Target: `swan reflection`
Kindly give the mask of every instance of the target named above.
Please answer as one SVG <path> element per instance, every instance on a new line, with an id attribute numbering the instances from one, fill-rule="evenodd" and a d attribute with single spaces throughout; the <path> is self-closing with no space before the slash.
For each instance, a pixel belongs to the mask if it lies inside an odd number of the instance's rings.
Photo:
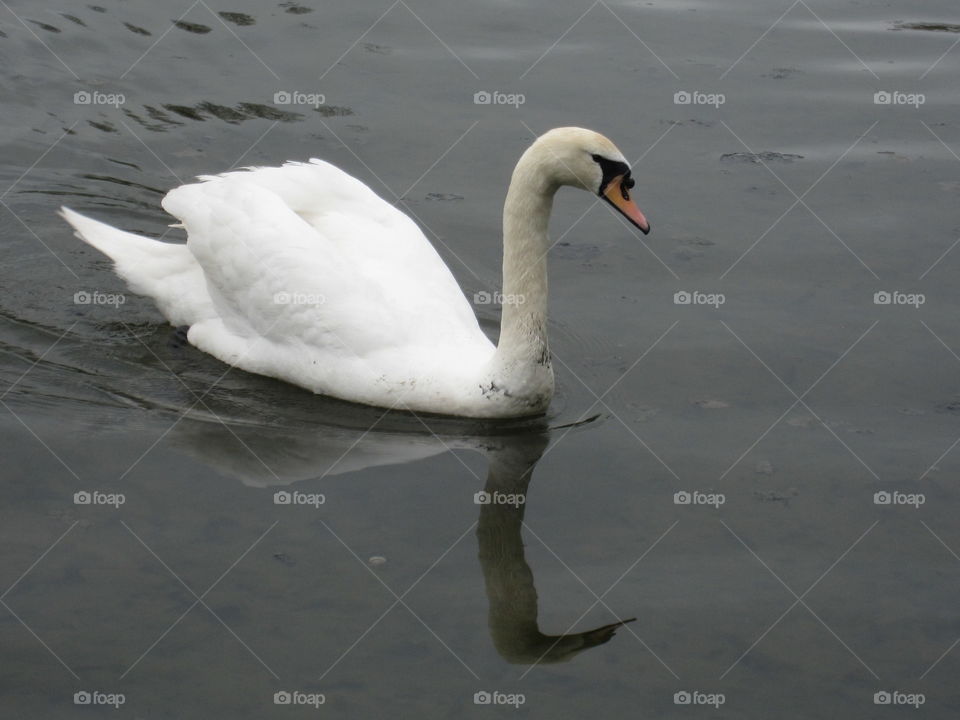
<path id="1" fill-rule="evenodd" d="M 490 465 L 483 491 L 492 502 L 480 500 L 477 532 L 480 562 L 489 604 L 489 627 L 494 646 L 503 659 L 513 664 L 541 664 L 567 661 L 583 651 L 608 642 L 619 627 L 635 618 L 613 622 L 587 631 L 558 634 L 542 633 L 538 623 L 538 599 L 533 573 L 526 560 L 522 535 L 527 493 L 534 469 L 549 442 L 549 429 L 544 421 L 524 421 L 521 425 L 499 429 L 507 434 L 452 435 L 451 430 L 462 431 L 464 426 L 434 425 L 426 432 L 420 420 L 402 416 L 385 419 L 376 430 L 327 426 L 309 431 L 185 420 L 177 429 L 176 443 L 221 473 L 255 487 L 284 486 L 301 481 L 346 473 L 366 468 L 412 462 L 455 449 L 472 449 L 486 454 Z"/>

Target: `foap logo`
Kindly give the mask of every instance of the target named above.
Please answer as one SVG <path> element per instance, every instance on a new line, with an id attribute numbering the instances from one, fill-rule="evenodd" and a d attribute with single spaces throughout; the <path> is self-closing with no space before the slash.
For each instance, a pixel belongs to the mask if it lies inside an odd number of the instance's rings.
<path id="1" fill-rule="evenodd" d="M 127 301 L 123 293 L 104 293 L 97 290 L 90 291 L 86 290 L 80 290 L 75 293 L 73 297 L 74 304 L 79 305 L 107 305 L 112 306 L 116 309 Z"/>
<path id="2" fill-rule="evenodd" d="M 104 505 L 113 507 L 117 509 L 127 501 L 123 493 L 106 493 L 98 491 L 79 491 L 73 494 L 74 505 Z"/>
<path id="3" fill-rule="evenodd" d="M 309 706 L 317 708 L 321 705 L 325 704 L 325 695 L 321 693 L 307 693 L 295 690 L 293 691 L 279 691 L 273 694 L 273 701 L 275 705 L 286 705 Z"/>
<path id="4" fill-rule="evenodd" d="M 125 95 L 121 93 L 105 93 L 98 91 L 81 90 L 74 93 L 73 100 L 74 104 L 81 105 L 110 105 L 116 107 L 125 104 Z"/>
<path id="5" fill-rule="evenodd" d="M 504 493 L 497 491 L 492 492 L 480 491 L 474 494 L 474 504 L 483 505 L 510 505 L 516 507 L 525 504 L 525 495 L 520 493 Z"/>
<path id="6" fill-rule="evenodd" d="M 725 695 L 721 693 L 707 693 L 697 690 L 689 691 L 683 690 L 674 693 L 674 704 L 679 705 L 706 705 L 718 708 L 725 703 Z"/>
<path id="7" fill-rule="evenodd" d="M 75 692 L 73 696 L 73 701 L 75 705 L 92 705 L 111 706 L 117 709 L 125 703 L 125 695 L 121 693 L 107 693 L 99 691 L 84 691 Z"/>
<path id="8" fill-rule="evenodd" d="M 522 294 L 507 294 L 505 295 L 498 291 L 492 293 L 485 291 L 481 291 L 474 294 L 474 303 L 480 305 L 488 305 L 492 304 L 503 305 L 522 305 L 525 301 L 525 296 Z"/>
<path id="9" fill-rule="evenodd" d="M 711 506 L 717 509 L 725 503 L 725 495 L 721 493 L 706 493 L 698 491 L 677 491 L 672 498 L 675 505 L 704 505 Z"/>
<path id="10" fill-rule="evenodd" d="M 325 303 L 325 295 L 316 293 L 288 292 L 279 292 L 274 295 L 274 303 L 280 305 L 307 305 L 318 306 Z"/>
<path id="11" fill-rule="evenodd" d="M 725 103 L 725 95 L 721 93 L 705 93 L 697 90 L 691 91 L 681 90 L 674 93 L 673 100 L 675 105 L 711 105 L 717 108 Z"/>
<path id="12" fill-rule="evenodd" d="M 325 504 L 325 495 L 318 493 L 305 493 L 297 491 L 277 491 L 272 498 L 275 505 L 307 505 L 319 509 L 319 506 Z"/>
<path id="13" fill-rule="evenodd" d="M 473 699 L 475 705 L 506 705 L 518 708 L 525 703 L 525 695 L 521 693 L 506 693 L 494 690 L 495 691 L 479 691 L 474 694 Z"/>
<path id="14" fill-rule="evenodd" d="M 275 93 L 273 97 L 274 104 L 283 105 L 308 105 L 317 108 L 321 105 L 325 105 L 325 95 L 321 93 L 307 93 L 296 90 L 282 90 Z"/>
<path id="15" fill-rule="evenodd" d="M 925 495 L 922 493 L 905 493 L 897 491 L 879 491 L 874 494 L 873 499 L 874 505 L 880 505 L 911 506 L 915 509 L 919 509 L 921 505 L 925 504 Z"/>
<path id="16" fill-rule="evenodd" d="M 893 691 L 879 691 L 874 694 L 873 699 L 874 704 L 879 705 L 908 705 L 917 709 L 926 702 L 924 693 L 906 693 L 895 690 Z"/>
<path id="17" fill-rule="evenodd" d="M 724 294 L 720 293 L 706 293 L 698 291 L 686 291 L 682 290 L 674 293 L 673 300 L 674 304 L 679 305 L 706 305 L 718 309 L 720 305 L 724 304 L 726 299 Z"/>
<path id="18" fill-rule="evenodd" d="M 874 104 L 879 105 L 909 105 L 917 108 L 925 103 L 925 95 L 921 93 L 906 93 L 899 91 L 890 91 L 882 90 L 875 93 L 873 97 Z"/>
<path id="19" fill-rule="evenodd" d="M 499 91 L 488 91 L 482 90 L 474 93 L 473 98 L 474 105 L 510 105 L 516 108 L 526 103 L 526 98 L 524 94 L 520 93 L 507 93 Z"/>
<path id="20" fill-rule="evenodd" d="M 911 306 L 917 309 L 926 302 L 925 294 L 919 293 L 907 293 L 895 290 L 893 291 L 878 291 L 874 293 L 874 304 L 879 305 L 902 305 Z"/>

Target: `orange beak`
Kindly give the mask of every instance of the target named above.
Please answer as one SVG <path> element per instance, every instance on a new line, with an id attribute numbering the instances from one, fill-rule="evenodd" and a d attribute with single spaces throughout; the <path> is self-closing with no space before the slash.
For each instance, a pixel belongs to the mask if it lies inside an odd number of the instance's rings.
<path id="1" fill-rule="evenodd" d="M 650 233 L 650 226 L 644 215 L 630 197 L 628 189 L 623 182 L 625 176 L 621 175 L 612 179 L 602 191 L 602 197 L 645 234 Z"/>

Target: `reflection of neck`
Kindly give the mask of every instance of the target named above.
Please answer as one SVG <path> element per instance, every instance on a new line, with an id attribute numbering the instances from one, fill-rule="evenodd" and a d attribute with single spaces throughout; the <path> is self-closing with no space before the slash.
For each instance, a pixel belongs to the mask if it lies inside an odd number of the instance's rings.
<path id="1" fill-rule="evenodd" d="M 521 532 L 525 505 L 498 505 L 491 504 L 481 506 L 477 532 L 480 551 L 479 556 L 484 575 L 489 604 L 489 624 L 494 644 L 498 652 L 508 661 L 514 663 L 532 663 L 549 648 L 537 626 L 537 596 L 531 570 L 525 560 Z M 488 493 L 522 494 L 525 498 L 533 467 L 542 449 L 532 458 L 503 451 L 491 454 L 490 467 L 485 488 Z"/>
<path id="2" fill-rule="evenodd" d="M 538 599 L 531 570 L 525 559 L 521 532 L 525 505 L 481 505 L 477 532 L 480 550 L 479 555 L 489 602 L 489 625 L 494 644 L 499 654 L 509 662 L 517 664 L 550 663 L 568 660 L 581 651 L 608 641 L 620 623 L 581 633 L 555 636 L 542 634 L 538 626 Z M 529 436 L 517 439 L 517 444 L 490 453 L 490 466 L 485 490 L 490 494 L 521 495 L 526 498 L 532 472 L 547 443 L 547 436 Z"/>

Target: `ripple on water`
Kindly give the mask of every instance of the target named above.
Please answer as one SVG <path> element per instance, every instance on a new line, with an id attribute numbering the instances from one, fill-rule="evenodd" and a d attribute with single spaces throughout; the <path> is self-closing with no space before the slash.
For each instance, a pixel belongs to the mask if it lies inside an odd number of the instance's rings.
<path id="1" fill-rule="evenodd" d="M 206 25 L 198 23 L 194 23 L 182 20 L 172 21 L 175 27 L 184 31 L 196 34 L 206 34 L 211 32 L 212 28 Z"/>
<path id="2" fill-rule="evenodd" d="M 251 26 L 255 24 L 255 19 L 249 15 L 237 12 L 232 12 L 222 11 L 217 14 L 225 20 L 239 26 Z"/>
<path id="3" fill-rule="evenodd" d="M 284 8 L 286 13 L 298 15 L 307 14 L 313 12 L 313 9 L 308 7 L 302 6 L 294 2 L 284 2 L 279 4 L 280 7 Z"/>
<path id="4" fill-rule="evenodd" d="M 960 33 L 960 24 L 953 24 L 934 22 L 897 22 L 892 29 L 895 30 L 913 30 L 935 32 Z"/>
<path id="5" fill-rule="evenodd" d="M 917 76 L 929 68 L 934 59 L 925 55 L 917 58 L 903 57 L 888 57 L 880 61 L 873 58 L 862 58 L 870 69 L 888 79 L 894 73 L 903 74 L 907 79 L 915 80 Z M 805 65 L 808 72 L 838 77 L 853 74 L 870 74 L 860 58 L 850 57 L 830 59 L 824 58 L 811 60 Z M 842 92 L 841 88 L 835 88 L 834 93 Z M 830 92 L 827 88 L 820 92 Z"/>
<path id="6" fill-rule="evenodd" d="M 144 104 L 142 114 L 126 107 L 123 108 L 124 114 L 145 129 L 156 132 L 163 132 L 173 127 L 184 125 L 181 119 L 203 122 L 212 117 L 231 124 L 238 124 L 255 118 L 287 123 L 301 121 L 305 116 L 300 113 L 278 109 L 272 106 L 259 103 L 241 102 L 232 107 L 218 104 L 208 101 L 203 101 L 193 105 L 166 103 L 159 108 Z M 354 113 L 350 108 L 329 106 L 330 115 L 348 115 Z M 110 132 L 116 131 L 113 127 L 99 123 L 98 129 Z"/>
<path id="7" fill-rule="evenodd" d="M 936 21 L 920 21 L 914 22 L 885 20 L 880 18 L 868 19 L 839 19 L 829 18 L 824 21 L 829 26 L 829 30 L 839 34 L 881 34 L 891 31 L 922 31 L 938 33 L 960 33 L 960 24 L 947 23 Z M 797 12 L 790 14 L 781 21 L 780 27 L 821 32 L 827 31 L 822 22 L 808 13 Z"/>
<path id="8" fill-rule="evenodd" d="M 723 154 L 720 158 L 720 162 L 737 163 L 748 163 L 757 164 L 773 162 L 782 163 L 790 163 L 796 160 L 803 159 L 803 155 L 770 151 L 763 151 L 758 153 L 750 152 L 736 152 Z"/>
<path id="9" fill-rule="evenodd" d="M 102 132 L 111 133 L 118 133 L 119 131 L 112 123 L 106 122 L 100 122 L 89 120 L 88 125 Z"/>
<path id="10" fill-rule="evenodd" d="M 124 22 L 123 24 L 127 29 L 136 34 L 144 36 L 151 36 L 152 34 L 150 31 L 142 27 L 133 24 L 128 22 Z"/>
<path id="11" fill-rule="evenodd" d="M 62 31 L 57 27 L 40 21 L 32 20 L 28 21 L 43 30 L 53 33 L 59 33 Z"/>

